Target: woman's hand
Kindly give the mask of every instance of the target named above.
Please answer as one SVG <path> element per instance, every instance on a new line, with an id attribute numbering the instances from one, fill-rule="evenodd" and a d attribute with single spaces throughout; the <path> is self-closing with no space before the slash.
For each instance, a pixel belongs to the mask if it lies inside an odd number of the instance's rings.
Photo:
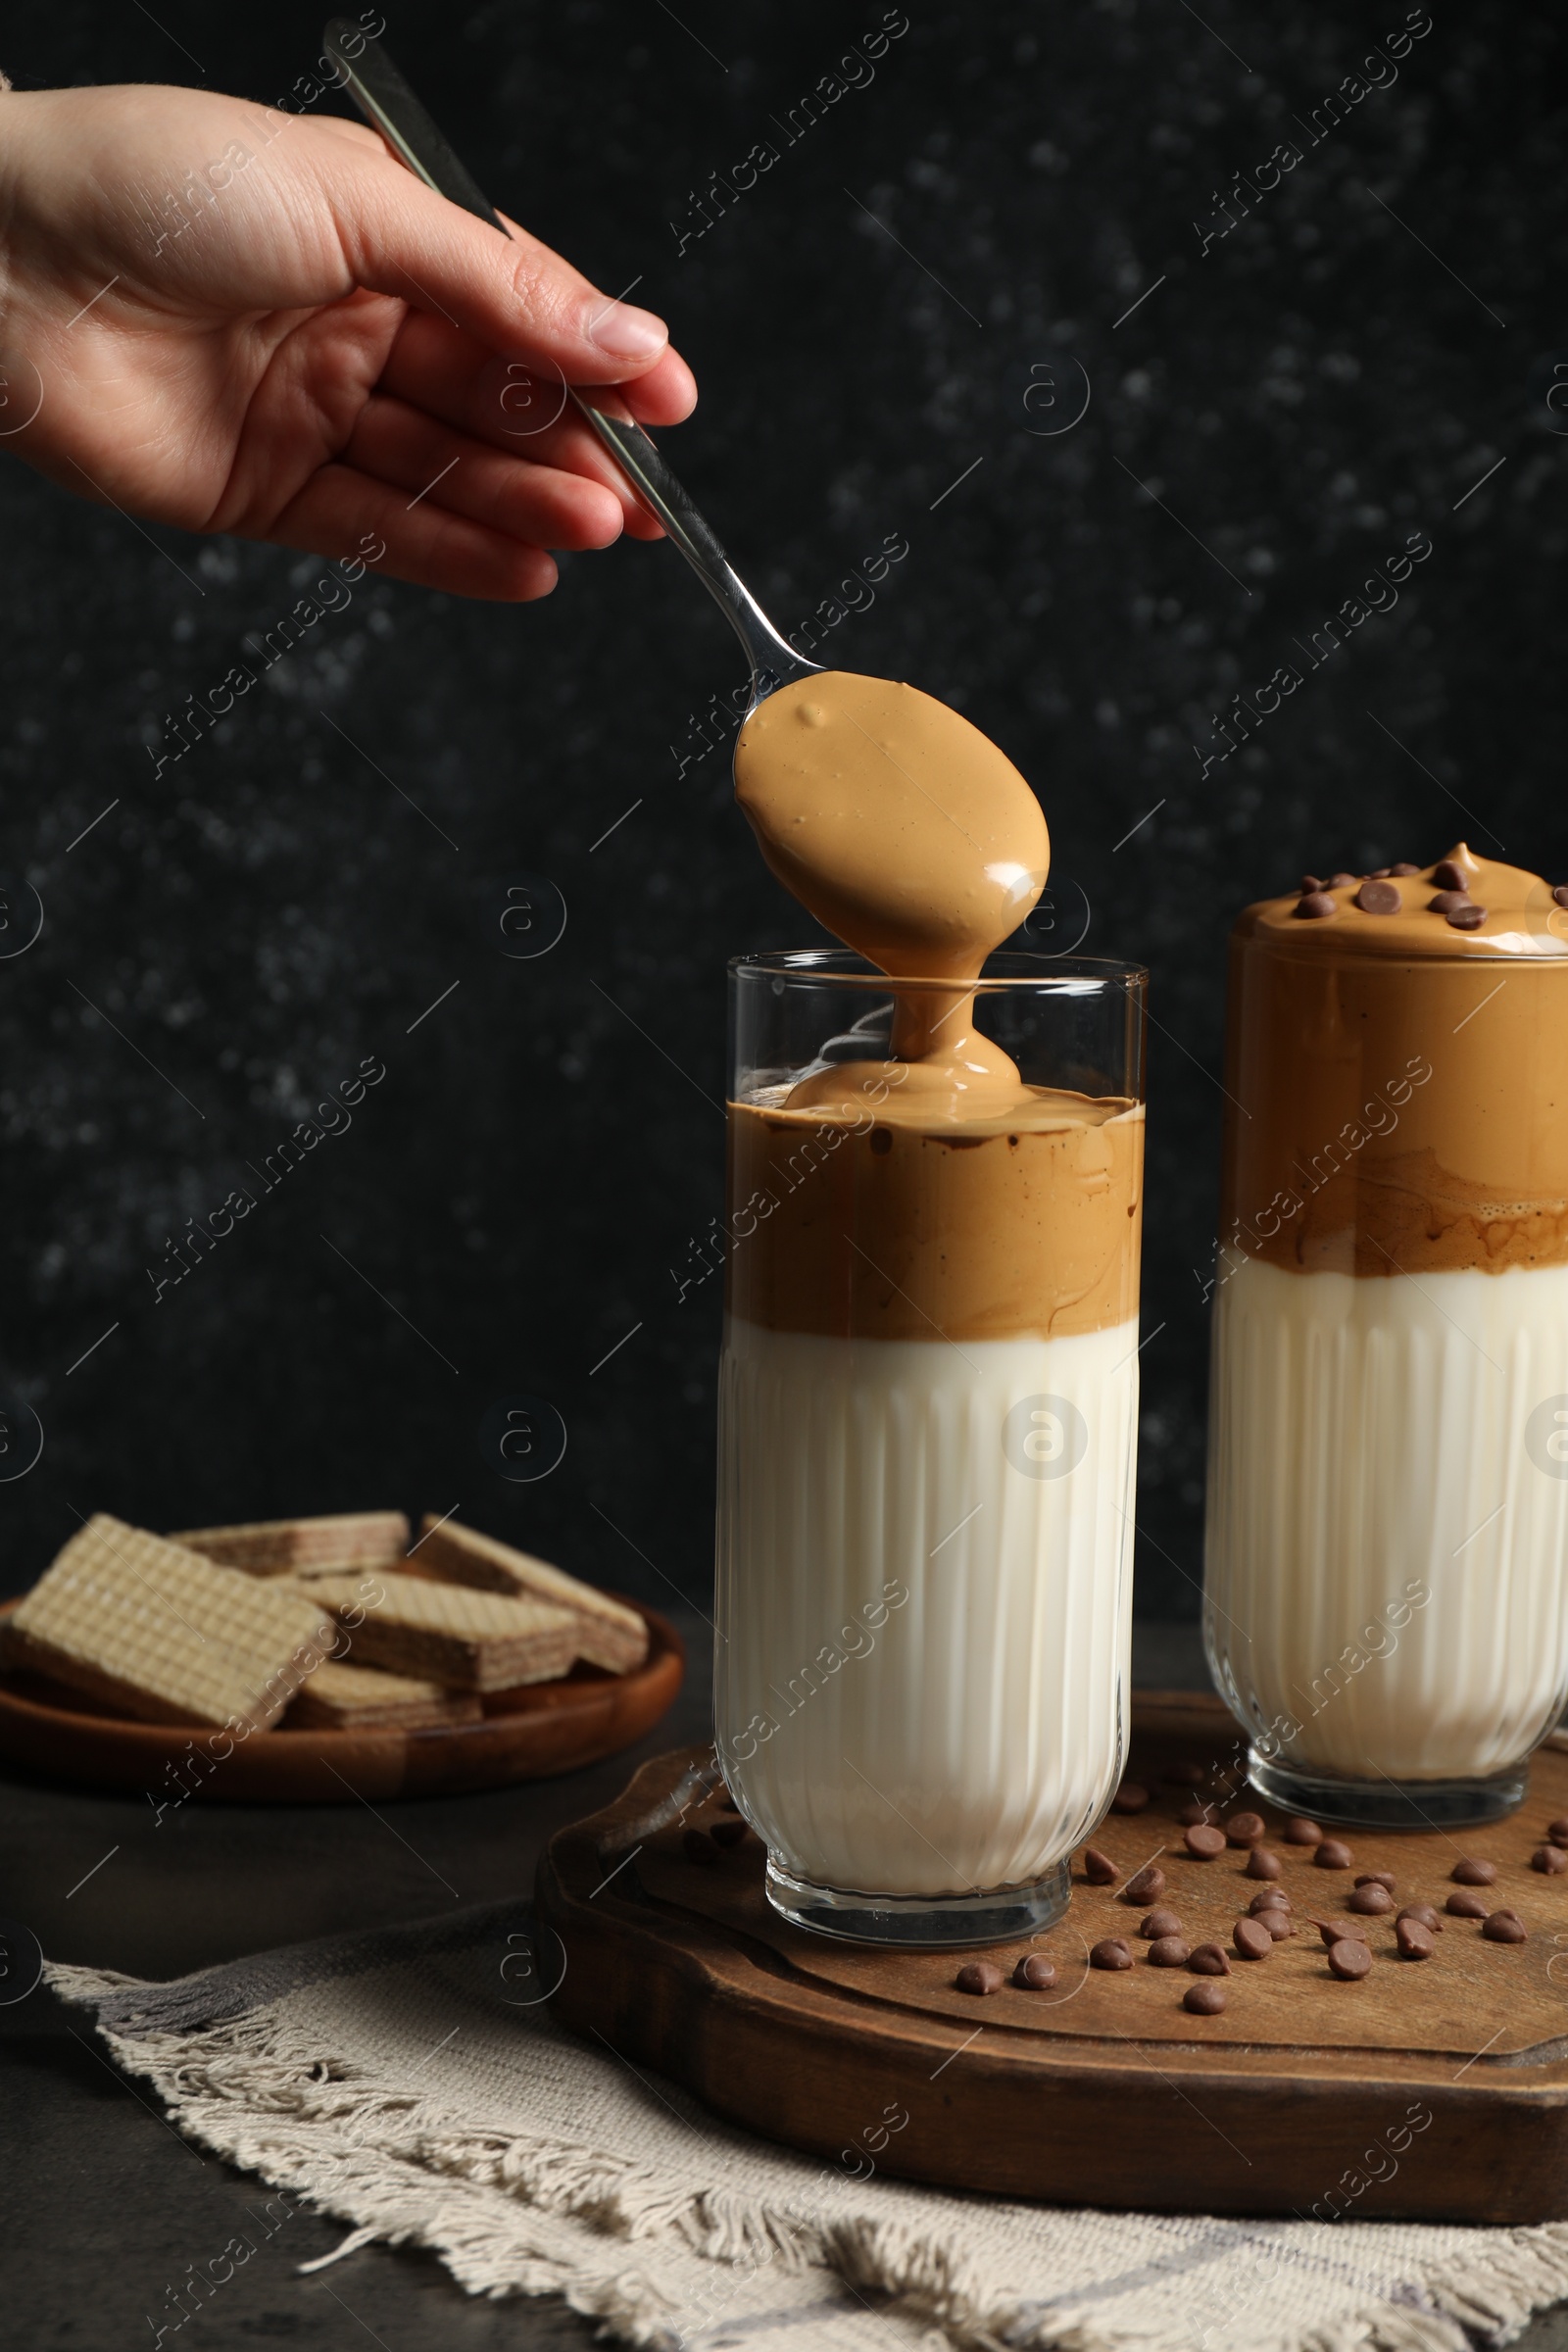
<path id="1" fill-rule="evenodd" d="M 604 548 L 621 533 L 660 535 L 591 432 L 565 401 L 564 385 L 617 385 L 629 413 L 649 426 L 678 422 L 695 405 L 695 381 L 655 317 L 608 298 L 514 223 L 511 241 L 417 182 L 368 128 L 197 91 L 144 86 L 0 94 L 0 445 L 77 494 L 196 532 L 227 532 L 343 558 L 373 533 L 387 549 L 378 570 L 470 597 L 527 600 L 549 593 L 558 571 L 547 550 Z"/>

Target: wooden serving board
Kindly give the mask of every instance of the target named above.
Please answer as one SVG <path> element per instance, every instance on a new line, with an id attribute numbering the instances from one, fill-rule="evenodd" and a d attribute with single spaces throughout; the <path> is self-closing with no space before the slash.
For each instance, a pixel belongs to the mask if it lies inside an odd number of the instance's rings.
<path id="1" fill-rule="evenodd" d="M 1005 1972 L 1029 1948 L 1057 1962 L 1054 1991 L 965 1995 L 954 1982 L 968 1953 L 889 1952 L 832 1941 L 785 1924 L 765 1902 L 762 1848 L 755 1835 L 704 1866 L 686 1856 L 684 1835 L 721 1816 L 699 1783 L 710 1750 L 676 1751 L 644 1765 L 616 1805 L 556 1836 L 539 1870 L 539 1912 L 565 1946 L 556 2014 L 690 2087 L 723 2117 L 817 2155 L 848 2178 L 881 2171 L 928 2182 L 1056 2202 L 1151 2210 L 1526 2224 L 1568 2217 L 1568 1880 L 1529 1868 L 1547 1822 L 1568 1811 L 1568 1756 L 1553 1742 L 1536 1756 L 1525 1805 L 1509 1821 L 1466 1834 L 1356 1832 L 1350 1870 L 1330 1872 L 1281 1838 L 1282 1817 L 1238 1785 L 1236 1729 L 1218 1699 L 1187 1693 L 1138 1693 L 1129 1777 L 1153 1785 L 1162 1767 L 1191 1761 L 1239 1793 L 1220 1810 L 1261 1812 L 1300 1932 L 1254 1964 L 1235 1955 L 1230 1930 L 1259 1888 L 1236 1848 L 1207 1863 L 1187 1855 L 1176 1812 L 1194 1790 L 1164 1784 L 1144 1813 L 1108 1816 L 1092 1840 L 1127 1876 L 1156 1860 L 1190 1944 L 1220 1941 L 1232 1955 L 1225 2012 L 1210 2019 L 1183 2010 L 1193 1974 L 1150 1967 L 1137 1928 L 1144 1912 L 1074 1871 L 1070 1912 L 1053 1931 L 992 1950 Z M 1445 1906 L 1462 1853 L 1497 1865 L 1488 1901 L 1519 1912 L 1530 1934 L 1520 1946 L 1483 1939 L 1478 1922 L 1448 1916 L 1431 1960 L 1400 1959 L 1390 1915 L 1362 1920 L 1375 1966 L 1360 1984 L 1336 1981 L 1308 1913 L 1342 1917 L 1358 1871 L 1393 1870 L 1396 1901 Z M 1108 1935 L 1124 1936 L 1137 1958 L 1131 1972 L 1091 1970 L 1088 1949 Z"/>
<path id="2" fill-rule="evenodd" d="M 633 1673 L 615 1677 L 580 1664 L 561 1680 L 496 1695 L 505 1705 L 474 1723 L 418 1730 L 273 1729 L 240 1741 L 203 1729 L 132 1721 L 97 1707 L 83 1694 L 28 1674 L 0 1675 L 0 1757 L 63 1779 L 101 1788 L 146 1792 L 152 1801 L 333 1802 L 466 1792 L 561 1774 L 599 1761 L 643 1738 L 662 1717 L 678 1694 L 685 1668 L 685 1647 L 673 1627 L 659 1612 L 632 1601 L 649 1624 L 650 1649 L 644 1665 Z"/>

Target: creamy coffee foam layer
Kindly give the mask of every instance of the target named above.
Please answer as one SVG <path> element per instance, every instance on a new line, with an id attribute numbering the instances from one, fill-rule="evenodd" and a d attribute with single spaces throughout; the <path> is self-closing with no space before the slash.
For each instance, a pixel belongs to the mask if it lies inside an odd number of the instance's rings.
<path id="1" fill-rule="evenodd" d="M 1459 930 L 1430 905 L 1448 877 L 1434 867 L 1379 885 L 1399 897 L 1396 912 L 1367 912 L 1353 903 L 1368 885 L 1348 882 L 1332 891 L 1333 916 L 1298 916 L 1298 895 L 1260 903 L 1243 913 L 1231 940 L 1223 1240 L 1291 1272 L 1335 1271 L 1364 1276 L 1568 1264 L 1568 918 L 1539 876 L 1473 857 L 1461 844 L 1448 860 L 1465 878 L 1460 898 L 1488 909 L 1479 927 Z"/>

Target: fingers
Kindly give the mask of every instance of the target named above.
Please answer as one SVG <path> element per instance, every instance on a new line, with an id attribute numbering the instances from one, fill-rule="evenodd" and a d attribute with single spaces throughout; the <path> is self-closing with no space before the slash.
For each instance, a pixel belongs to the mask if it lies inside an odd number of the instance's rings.
<path id="1" fill-rule="evenodd" d="M 593 384 L 616 382 L 648 373 L 667 350 L 667 329 L 653 315 L 606 296 L 559 256 L 514 223 L 506 237 L 419 183 L 388 155 L 357 154 L 339 137 L 325 134 L 295 149 L 301 166 L 314 175 L 321 201 L 330 211 L 345 258 L 359 284 L 398 296 L 476 336 L 488 347 L 538 367 L 544 376 Z"/>
<path id="2" fill-rule="evenodd" d="M 341 558 L 344 547 L 365 547 L 371 531 L 384 543 L 383 555 L 367 559 L 379 574 L 458 595 L 506 602 L 531 602 L 551 593 L 559 570 L 549 554 L 425 500 L 411 510 L 401 492 L 344 464 L 322 467 L 265 534 L 273 542 L 322 556 Z"/>
<path id="3" fill-rule="evenodd" d="M 447 426 L 416 408 L 379 393 L 366 405 L 343 455 L 344 462 L 404 494 L 407 514 L 427 499 L 441 509 L 535 546 L 576 550 L 604 548 L 621 534 L 621 504 L 609 487 L 547 464 L 521 463 Z"/>

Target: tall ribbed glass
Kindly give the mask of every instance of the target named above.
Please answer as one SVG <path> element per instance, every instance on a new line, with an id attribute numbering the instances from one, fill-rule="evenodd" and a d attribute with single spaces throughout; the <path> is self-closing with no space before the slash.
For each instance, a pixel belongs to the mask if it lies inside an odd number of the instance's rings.
<path id="1" fill-rule="evenodd" d="M 892 1055 L 893 992 L 887 979 L 847 953 L 745 958 L 732 965 L 727 1288 L 719 1412 L 717 1740 L 730 1790 L 767 1846 L 770 1900 L 802 1925 L 868 1940 L 956 1945 L 1036 1931 L 1066 1907 L 1066 1858 L 1102 1816 L 1122 1769 L 1127 1728 L 1143 1126 L 1144 973 L 1130 967 L 1003 954 L 982 974 L 975 1025 L 1016 1063 L 1020 1082 L 1007 1108 L 968 1109 L 961 1091 Z M 954 991 L 932 983 L 931 1027 Z M 927 1026 L 904 1003 L 900 1035 Z"/>
<path id="2" fill-rule="evenodd" d="M 1315 913 L 1280 900 L 1247 910 L 1232 944 L 1224 1220 L 1214 1298 L 1205 1621 L 1213 1676 L 1251 1740 L 1253 1785 L 1287 1809 L 1333 1820 L 1417 1827 L 1495 1819 L 1521 1800 L 1528 1755 L 1553 1726 L 1568 1694 L 1568 922 L 1540 881 L 1459 851 L 1468 890 L 1450 894 L 1466 930 L 1447 926 L 1439 892 L 1453 876 L 1407 869 L 1378 897 L 1342 885 Z"/>

